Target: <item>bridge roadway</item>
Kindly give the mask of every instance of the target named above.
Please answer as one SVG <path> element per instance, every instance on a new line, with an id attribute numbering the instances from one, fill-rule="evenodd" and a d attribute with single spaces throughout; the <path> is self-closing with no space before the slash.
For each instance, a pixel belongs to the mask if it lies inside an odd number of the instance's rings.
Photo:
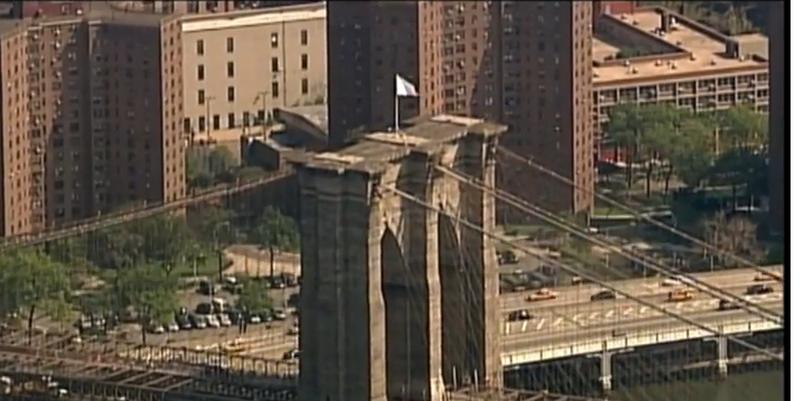
<path id="1" fill-rule="evenodd" d="M 580 344 L 610 338 L 622 338 L 624 333 L 632 335 L 653 329 L 664 330 L 670 329 L 685 330 L 690 327 L 658 311 L 626 299 L 591 302 L 590 296 L 602 289 L 593 283 L 573 286 L 557 287 L 552 289 L 558 294 L 556 299 L 544 301 L 530 302 L 525 298 L 536 291 L 528 291 L 501 295 L 501 308 L 503 317 L 516 310 L 527 309 L 532 315 L 531 320 L 512 322 L 505 320 L 501 323 L 502 342 L 501 348 L 505 366 L 521 360 L 510 356 L 536 351 L 545 351 L 564 344 Z M 693 299 L 683 302 L 667 302 L 668 293 L 680 286 L 662 286 L 663 278 L 643 278 L 615 282 L 616 287 L 660 305 L 674 312 L 678 312 L 707 324 L 718 324 L 722 321 L 759 320 L 743 311 L 718 311 L 718 300 L 696 291 Z M 772 281 L 767 283 L 776 289 L 773 294 L 745 295 L 746 288 L 754 284 L 757 273 L 751 269 L 730 269 L 721 271 L 692 274 L 703 281 L 740 295 L 744 298 L 779 312 L 782 312 L 782 283 Z M 266 346 L 273 350 L 272 357 L 280 357 L 283 352 L 298 346 L 296 337 L 277 337 Z M 776 272 L 782 272 L 782 266 L 771 266 L 766 269 Z M 244 351 L 243 356 L 252 352 Z"/>

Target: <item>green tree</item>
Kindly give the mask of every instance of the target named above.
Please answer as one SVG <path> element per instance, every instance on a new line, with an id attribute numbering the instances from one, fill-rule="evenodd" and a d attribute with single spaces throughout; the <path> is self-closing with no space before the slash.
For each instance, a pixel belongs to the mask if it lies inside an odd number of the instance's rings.
<path id="1" fill-rule="evenodd" d="M 684 116 L 675 132 L 670 135 L 665 135 L 659 139 L 659 148 L 662 155 L 668 162 L 667 171 L 665 175 L 665 181 L 664 194 L 668 193 L 671 180 L 674 174 L 678 175 L 687 186 L 694 187 L 698 185 L 705 175 L 711 163 L 712 157 L 709 147 L 709 134 L 710 129 L 705 120 L 696 116 Z"/>
<path id="2" fill-rule="evenodd" d="M 750 107 L 739 105 L 720 112 L 719 118 L 722 130 L 720 141 L 723 146 L 723 152 L 732 149 L 746 149 L 753 150 L 762 149 L 766 143 L 768 125 L 766 116 L 757 112 Z"/>
<path id="3" fill-rule="evenodd" d="M 251 233 L 251 238 L 265 249 L 268 249 L 270 253 L 270 275 L 274 276 L 274 254 L 276 250 L 283 251 L 295 251 L 299 249 L 300 242 L 298 229 L 294 221 L 281 213 L 276 209 L 272 207 L 266 207 L 263 212 Z"/>
<path id="4" fill-rule="evenodd" d="M 271 308 L 271 301 L 268 295 L 268 290 L 264 284 L 256 281 L 247 279 L 243 284 L 242 291 L 237 302 L 238 307 L 243 310 L 252 311 L 258 311 Z"/>
<path id="5" fill-rule="evenodd" d="M 221 145 L 214 148 L 208 155 L 208 170 L 215 179 L 219 179 L 224 176 L 230 174 L 236 166 L 235 157 L 227 147 Z"/>
<path id="6" fill-rule="evenodd" d="M 612 141 L 625 150 L 626 172 L 626 179 L 628 188 L 631 188 L 633 183 L 633 164 L 638 158 L 638 152 L 644 130 L 644 117 L 641 112 L 640 106 L 632 103 L 625 103 L 616 106 L 612 109 L 609 115 L 608 135 Z"/>
<path id="7" fill-rule="evenodd" d="M 4 286 L 4 290 L 11 294 L 4 303 L 5 312 L 15 312 L 22 309 L 27 310 L 27 320 L 28 342 L 31 343 L 33 322 L 37 311 L 41 311 L 57 320 L 68 318 L 66 311 L 69 307 L 70 281 L 64 267 L 43 254 L 34 250 L 25 249 L 17 251 L 11 251 L 0 257 L 0 275 Z"/>
<path id="8" fill-rule="evenodd" d="M 162 324 L 167 323 L 178 306 L 177 291 L 178 287 L 176 278 L 166 274 L 163 270 L 151 265 L 141 265 L 132 268 L 119 271 L 114 284 L 110 289 L 114 303 L 119 310 L 130 308 L 135 314 L 141 330 L 142 345 L 146 345 L 146 336 L 147 326 L 152 323 Z"/>

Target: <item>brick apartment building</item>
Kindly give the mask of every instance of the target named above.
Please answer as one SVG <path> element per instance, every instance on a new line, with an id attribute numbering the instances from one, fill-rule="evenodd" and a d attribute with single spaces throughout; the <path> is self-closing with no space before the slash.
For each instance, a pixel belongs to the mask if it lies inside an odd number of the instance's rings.
<path id="1" fill-rule="evenodd" d="M 177 199 L 185 194 L 184 147 L 180 133 L 183 112 L 180 26 L 176 17 L 136 13 L 124 13 L 94 6 L 91 11 L 41 19 L 3 20 L 0 25 L 0 83 L 3 87 L 2 118 L 2 140 L 0 166 L 4 182 L 0 189 L 0 236 L 16 235 L 60 225 L 70 220 L 92 216 L 132 202 L 157 202 Z"/>
<path id="2" fill-rule="evenodd" d="M 444 113 L 478 117 L 509 124 L 509 132 L 503 139 L 505 145 L 522 154 L 532 156 L 550 168 L 589 188 L 587 193 L 510 163 L 498 173 L 501 184 L 517 193 L 554 209 L 576 212 L 591 210 L 593 199 L 591 189 L 593 182 L 591 92 L 591 4 L 587 2 L 483 2 L 360 2 L 338 1 L 328 3 L 329 105 L 330 143 L 338 148 L 360 133 L 393 126 L 394 111 L 393 96 L 395 74 L 399 74 L 416 85 L 420 98 L 402 98 L 400 108 L 401 120 L 419 114 L 430 115 Z"/>

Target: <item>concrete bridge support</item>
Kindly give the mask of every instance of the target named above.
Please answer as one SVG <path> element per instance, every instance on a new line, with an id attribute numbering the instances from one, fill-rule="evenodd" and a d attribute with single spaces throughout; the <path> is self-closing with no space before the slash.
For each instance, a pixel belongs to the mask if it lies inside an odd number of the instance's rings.
<path id="1" fill-rule="evenodd" d="M 361 142 L 335 153 L 308 156 L 296 162 L 300 192 L 303 287 L 300 296 L 300 400 L 305 401 L 442 401 L 446 385 L 477 380 L 480 385 L 498 386 L 503 382 L 498 348 L 498 279 L 495 252 L 489 239 L 457 223 L 446 216 L 422 207 L 394 193 L 393 187 L 491 231 L 494 227 L 494 203 L 490 195 L 453 182 L 435 169 L 440 164 L 469 175 L 488 185 L 494 185 L 494 147 L 503 126 L 456 118 L 442 122 L 429 119 L 408 129 L 403 140 L 390 134 L 370 134 Z"/>
<path id="2" fill-rule="evenodd" d="M 715 340 L 717 344 L 717 349 L 718 355 L 717 364 L 719 371 L 720 377 L 727 377 L 728 369 L 728 336 L 718 336 Z"/>

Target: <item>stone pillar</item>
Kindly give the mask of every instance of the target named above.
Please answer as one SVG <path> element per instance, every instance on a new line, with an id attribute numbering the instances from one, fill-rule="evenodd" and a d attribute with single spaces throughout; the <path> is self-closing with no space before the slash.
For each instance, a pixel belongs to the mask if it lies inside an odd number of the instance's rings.
<path id="1" fill-rule="evenodd" d="M 496 386 L 502 385 L 502 370 L 499 351 L 499 314 L 498 310 L 499 288 L 497 262 L 493 244 L 490 238 L 461 224 L 457 229 L 459 235 L 463 273 L 459 275 L 462 281 L 466 332 L 464 335 L 463 350 L 459 351 L 448 345 L 447 349 L 464 356 L 465 372 L 458 372 L 459 377 L 467 377 L 481 385 Z M 460 173 L 474 177 L 487 186 L 494 187 L 494 148 L 497 137 L 485 136 L 478 132 L 471 132 L 459 141 L 458 148 L 452 168 Z M 456 215 L 490 232 L 494 230 L 495 218 L 494 198 L 489 194 L 465 184 L 459 184 L 457 193 L 448 195 L 458 198 Z M 452 284 L 443 282 L 444 287 Z M 445 372 L 446 376 L 452 372 Z"/>
<path id="2" fill-rule="evenodd" d="M 612 366 L 611 361 L 612 353 L 604 350 L 600 356 L 601 366 L 601 373 L 599 379 L 601 383 L 601 387 L 603 392 L 608 392 L 612 390 Z"/>
<path id="3" fill-rule="evenodd" d="M 717 362 L 720 376 L 723 377 L 727 377 L 728 371 L 728 340 L 727 336 L 717 336 L 716 340 L 718 351 L 718 358 Z"/>
<path id="4" fill-rule="evenodd" d="M 302 352 L 300 368 L 300 401 L 386 401 L 384 308 L 381 293 L 380 247 L 382 230 L 380 210 L 374 207 L 375 201 L 371 177 L 361 172 L 305 168 L 298 168 L 300 190 L 303 281 L 300 296 L 301 317 L 300 348 Z"/>

